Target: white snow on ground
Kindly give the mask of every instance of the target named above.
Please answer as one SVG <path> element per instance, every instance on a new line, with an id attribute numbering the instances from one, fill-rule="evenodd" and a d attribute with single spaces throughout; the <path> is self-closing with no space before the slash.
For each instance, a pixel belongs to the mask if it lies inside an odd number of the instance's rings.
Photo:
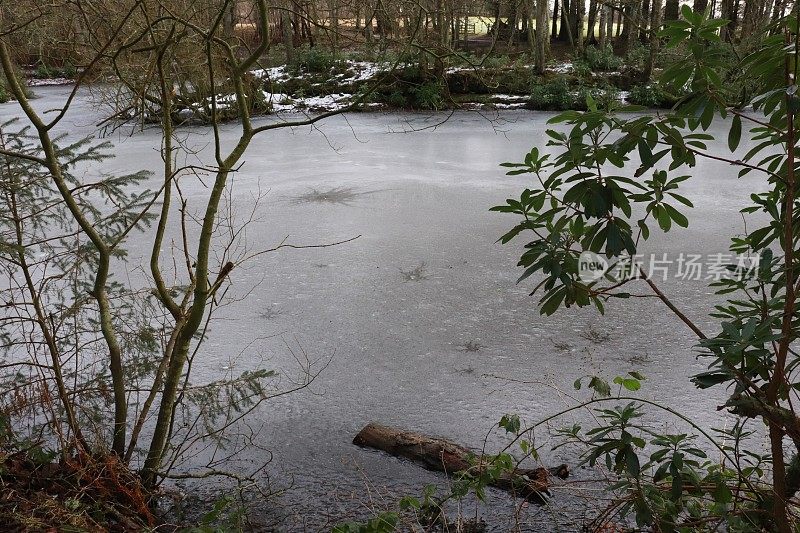
<path id="1" fill-rule="evenodd" d="M 317 96 L 302 98 L 291 98 L 287 95 L 282 93 L 274 93 L 264 92 L 264 97 L 272 104 L 273 112 L 301 112 L 305 110 L 318 111 L 333 111 L 342 109 L 350 105 L 353 99 L 353 95 L 345 93 L 338 93 L 322 96 Z"/>
<path id="2" fill-rule="evenodd" d="M 266 78 L 272 81 L 282 81 L 290 78 L 292 76 L 287 71 L 287 65 L 280 65 L 282 66 L 272 67 L 264 69 L 257 69 L 249 71 L 255 76 L 260 79 Z"/>
<path id="3" fill-rule="evenodd" d="M 234 94 L 222 95 L 224 94 L 219 94 L 214 97 L 214 99 L 216 102 L 216 107 L 218 111 L 225 110 L 231 107 L 236 101 L 236 97 Z M 193 103 L 192 106 L 195 109 L 199 109 L 205 107 L 198 103 Z M 205 101 L 206 101 L 206 106 L 210 107 L 212 103 L 212 98 L 208 97 Z"/>
<path id="4" fill-rule="evenodd" d="M 493 100 L 506 101 L 513 101 L 526 100 L 530 97 L 526 95 L 497 94 L 490 95 Z"/>
<path id="5" fill-rule="evenodd" d="M 451 74 L 469 70 L 474 70 L 474 67 L 462 66 L 458 66 L 454 67 L 451 67 L 447 68 L 445 72 L 449 74 Z"/>
<path id="6" fill-rule="evenodd" d="M 342 94 L 336 93 L 329 95 L 305 98 L 299 99 L 299 104 L 307 108 L 314 110 L 319 110 L 330 111 L 342 109 L 351 104 L 353 94 Z"/>
<path id="7" fill-rule="evenodd" d="M 563 62 L 553 65 L 547 67 L 548 71 L 556 73 L 562 73 L 560 74 L 572 72 L 574 68 L 572 62 Z"/>
<path id="8" fill-rule="evenodd" d="M 349 69 L 353 70 L 355 74 L 349 77 L 344 78 L 346 74 L 342 75 L 343 77 L 340 81 L 348 83 L 363 81 L 369 80 L 379 74 L 390 69 L 392 65 L 361 61 L 348 60 L 347 63 Z"/>
<path id="9" fill-rule="evenodd" d="M 285 111 L 290 111 L 294 109 L 294 104 L 291 98 L 286 93 L 271 93 L 264 91 L 263 93 L 266 100 L 271 103 L 274 112 Z"/>
<path id="10" fill-rule="evenodd" d="M 340 110 L 350 106 L 355 95 L 347 93 L 336 93 L 328 95 L 294 98 L 284 93 L 274 93 L 263 91 L 264 98 L 271 104 L 273 112 L 298 112 L 311 111 L 322 112 Z M 190 119 L 196 114 L 201 113 L 211 105 L 210 97 L 204 105 L 196 103 L 192 105 L 192 109 L 186 109 L 179 112 L 180 116 L 185 119 Z M 218 110 L 225 110 L 230 108 L 236 100 L 234 95 L 220 95 L 216 95 L 216 105 Z M 376 107 L 383 104 L 369 104 L 369 107 Z"/>
<path id="11" fill-rule="evenodd" d="M 524 107 L 529 98 L 528 96 L 524 95 L 498 94 L 492 94 L 490 97 L 491 102 L 489 106 L 495 109 L 518 109 Z"/>
<path id="12" fill-rule="evenodd" d="M 350 72 L 341 73 L 332 78 L 341 83 L 350 83 L 369 80 L 381 72 L 389 70 L 390 64 L 386 64 L 363 61 L 347 60 L 343 63 Z M 262 69 L 257 69 L 250 71 L 254 76 L 260 79 L 267 79 L 274 82 L 286 81 L 292 78 L 303 78 L 309 75 L 301 72 L 290 72 L 289 68 L 285 65 L 278 66 Z"/>
<path id="13" fill-rule="evenodd" d="M 69 85 L 74 83 L 74 80 L 67 78 L 55 78 L 39 79 L 34 78 L 26 80 L 29 87 L 52 86 Z"/>
<path id="14" fill-rule="evenodd" d="M 497 109 L 516 109 L 523 108 L 525 104 L 525 102 L 518 102 L 516 103 L 497 103 L 493 104 L 493 107 Z"/>

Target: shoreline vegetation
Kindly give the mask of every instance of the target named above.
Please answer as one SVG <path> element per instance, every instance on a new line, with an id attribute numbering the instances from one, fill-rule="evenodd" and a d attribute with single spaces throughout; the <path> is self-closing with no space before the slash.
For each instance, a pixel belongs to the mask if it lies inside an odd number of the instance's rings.
<path id="1" fill-rule="evenodd" d="M 602 105 L 631 106 L 669 110 L 685 94 L 673 94 L 661 87 L 657 81 L 648 81 L 644 71 L 648 50 L 641 44 L 624 57 L 617 55 L 609 45 L 603 49 L 590 44 L 579 58 L 562 51 L 562 59 L 550 59 L 542 74 L 537 74 L 534 57 L 524 52 L 478 56 L 459 54 L 449 59 L 449 66 L 436 69 L 419 63 L 419 56 L 388 52 L 378 56 L 358 51 L 335 52 L 319 47 L 304 47 L 294 50 L 292 64 L 280 63 L 270 56 L 263 63 L 275 65 L 250 69 L 247 78 L 251 116 L 348 111 L 359 112 L 397 110 L 414 111 L 485 110 L 522 109 L 540 111 L 586 110 L 586 96 Z M 212 122 L 212 99 L 219 121 L 238 120 L 240 116 L 234 92 L 218 92 L 215 99 L 202 90 L 193 91 L 191 82 L 177 88 L 172 112 L 175 123 L 208 124 Z M 49 68 L 40 66 L 25 69 L 28 88 L 72 84 L 80 71 L 74 67 Z M 127 111 L 118 118 L 160 122 L 158 106 L 145 105 Z"/>

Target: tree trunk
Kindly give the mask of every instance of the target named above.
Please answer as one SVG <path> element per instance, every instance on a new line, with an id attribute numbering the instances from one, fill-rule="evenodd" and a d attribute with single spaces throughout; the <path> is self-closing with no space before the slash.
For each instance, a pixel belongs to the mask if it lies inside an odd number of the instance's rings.
<path id="1" fill-rule="evenodd" d="M 720 14 L 720 18 L 729 21 L 728 23 L 720 28 L 720 38 L 724 41 L 731 42 L 733 35 L 733 26 L 732 22 L 733 16 L 733 0 L 721 0 Z"/>
<path id="2" fill-rule="evenodd" d="M 771 20 L 774 22 L 778 20 L 784 16 L 786 4 L 787 4 L 787 0 L 776 0 L 773 11 Z"/>
<path id="3" fill-rule="evenodd" d="M 767 10 L 766 2 L 763 0 L 748 0 L 745 5 L 742 21 L 742 26 L 741 37 L 744 39 L 750 37 L 757 31 L 761 31 L 761 28 L 764 22 L 764 14 Z"/>
<path id="4" fill-rule="evenodd" d="M 627 16 L 625 16 L 623 33 L 622 37 L 623 41 L 623 56 L 632 50 L 634 44 L 638 38 L 639 34 L 640 18 L 640 9 L 641 7 L 638 1 L 634 1 L 626 10 Z"/>
<path id="5" fill-rule="evenodd" d="M 526 36 L 530 52 L 534 60 L 534 70 L 538 69 L 537 50 L 537 39 L 538 33 L 535 29 L 535 20 L 536 6 L 532 5 L 527 9 L 528 15 L 526 18 L 526 29 L 527 31 Z"/>
<path id="6" fill-rule="evenodd" d="M 741 3 L 740 0 L 733 0 L 732 5 L 731 17 L 730 18 L 731 22 L 729 28 L 731 39 L 735 35 L 736 31 L 739 26 L 740 16 L 739 17 Z"/>
<path id="7" fill-rule="evenodd" d="M 584 23 L 585 9 L 586 5 L 584 0 L 573 0 L 575 3 L 575 46 L 578 53 L 582 53 L 584 49 Z"/>
<path id="8" fill-rule="evenodd" d="M 235 12 L 234 2 L 231 2 L 231 5 L 228 7 L 223 15 L 223 35 L 224 39 L 230 43 L 234 42 Z"/>
<path id="9" fill-rule="evenodd" d="M 314 47 L 317 33 L 317 28 L 321 27 L 322 22 L 317 10 L 316 3 L 311 3 L 308 9 L 307 17 L 303 17 L 306 21 L 307 29 L 308 27 L 309 43 L 310 47 Z"/>
<path id="10" fill-rule="evenodd" d="M 535 49 L 535 54 L 536 70 L 537 74 L 544 74 L 546 65 L 549 58 L 550 50 L 549 51 L 550 40 L 548 32 L 548 4 L 547 0 L 536 0 L 535 14 L 536 12 L 535 37 L 536 44 Z"/>
<path id="11" fill-rule="evenodd" d="M 493 3 L 494 9 L 493 38 L 493 44 L 496 44 L 499 38 L 500 34 L 500 27 L 501 21 L 500 17 L 501 13 L 501 5 L 499 0 Z"/>
<path id="12" fill-rule="evenodd" d="M 558 39 L 562 41 L 568 41 L 568 35 L 571 33 L 571 25 L 569 17 L 570 13 L 570 0 L 556 0 L 556 2 L 560 2 L 561 6 L 560 23 Z M 572 40 L 570 35 L 569 41 L 573 41 Z"/>
<path id="13" fill-rule="evenodd" d="M 587 25 L 588 26 L 587 33 L 587 43 L 593 44 L 597 41 L 595 33 L 595 27 L 597 23 L 599 7 L 597 0 L 590 0 Z"/>
<path id="14" fill-rule="evenodd" d="M 338 49 L 339 35 L 339 6 L 337 0 L 330 0 L 329 5 L 329 26 L 332 32 L 332 39 L 331 39 L 334 55 L 338 55 L 339 51 Z"/>
<path id="15" fill-rule="evenodd" d="M 293 64 L 294 54 L 294 46 L 291 25 L 291 21 L 289 12 L 282 9 L 281 14 L 282 38 L 285 51 L 286 62 L 287 66 Z"/>
<path id="16" fill-rule="evenodd" d="M 696 12 L 705 12 L 708 6 L 708 0 L 694 0 L 693 3 L 693 10 Z"/>
<path id="17" fill-rule="evenodd" d="M 516 35 L 517 29 L 519 23 L 518 14 L 519 16 L 518 10 L 519 6 L 515 1 L 510 4 L 511 12 L 508 18 L 509 32 L 508 39 L 508 43 L 509 47 L 513 45 L 516 39 Z"/>
<path id="18" fill-rule="evenodd" d="M 665 7 L 664 16 L 664 20 L 669 21 L 673 21 L 678 20 L 679 14 L 679 9 L 680 9 L 678 0 L 666 0 Z M 722 0 L 723 3 L 731 0 Z"/>
<path id="19" fill-rule="evenodd" d="M 600 7 L 599 14 L 599 37 L 598 42 L 599 48 L 604 49 L 607 43 L 607 37 L 606 28 L 607 22 L 606 20 L 608 8 L 604 5 Z"/>
<path id="20" fill-rule="evenodd" d="M 558 27 L 559 13 L 559 1 L 555 0 L 553 10 L 552 24 L 551 39 L 558 39 L 559 37 Z"/>
<path id="21" fill-rule="evenodd" d="M 294 34 L 294 38 L 295 42 L 302 43 L 304 40 L 306 31 L 303 23 L 304 19 L 299 16 L 300 8 L 296 2 L 292 2 L 293 28 Z"/>
<path id="22" fill-rule="evenodd" d="M 641 4 L 641 10 L 640 10 L 638 23 L 639 29 L 637 38 L 641 43 L 645 43 L 649 42 L 650 33 L 648 30 L 649 23 L 651 19 L 651 0 L 643 0 Z"/>
<path id="23" fill-rule="evenodd" d="M 660 39 L 658 35 L 661 27 L 661 4 L 662 0 L 652 0 L 652 5 L 650 25 L 650 51 L 645 68 L 645 79 L 648 83 L 652 77 L 655 62 L 660 44 Z"/>
<path id="24" fill-rule="evenodd" d="M 417 433 L 371 423 L 361 430 L 353 440 L 353 444 L 386 452 L 393 456 L 408 459 L 429 470 L 454 474 L 466 472 L 476 473 L 490 465 L 488 457 L 484 462 L 484 457 L 462 446 L 441 438 L 430 437 Z M 565 464 L 551 471 L 545 468 L 525 469 L 517 468 L 511 472 L 505 473 L 489 483 L 490 485 L 534 501 L 543 502 L 545 495 L 549 495 L 549 490 L 551 473 L 563 479 L 569 476 L 569 469 Z"/>
<path id="25" fill-rule="evenodd" d="M 569 0 L 555 0 L 561 2 L 561 30 L 559 36 L 559 40 L 564 40 L 564 34 L 574 51 L 575 45 L 572 19 L 571 14 L 571 6 Z M 578 0 L 572 0 L 573 3 Z"/>
<path id="26" fill-rule="evenodd" d="M 364 29 L 365 33 L 365 40 L 368 45 L 371 45 L 373 40 L 373 21 L 375 14 L 374 10 L 370 11 L 369 5 L 367 8 L 367 13 L 365 13 L 365 25 Z"/>

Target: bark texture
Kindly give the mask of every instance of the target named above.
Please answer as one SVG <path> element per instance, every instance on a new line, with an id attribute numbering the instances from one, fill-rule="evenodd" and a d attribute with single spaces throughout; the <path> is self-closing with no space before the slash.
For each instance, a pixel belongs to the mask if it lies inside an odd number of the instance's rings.
<path id="1" fill-rule="evenodd" d="M 481 467 L 481 455 L 446 439 L 427 436 L 414 432 L 377 424 L 369 423 L 354 438 L 353 443 L 359 446 L 380 450 L 394 456 L 408 459 L 429 470 L 453 474 L 467 472 L 477 472 Z M 565 464 L 553 469 L 542 468 L 526 469 L 519 468 L 496 479 L 491 485 L 495 487 L 534 501 L 542 502 L 549 493 L 548 489 L 553 475 L 563 479 L 569 476 L 569 469 Z"/>

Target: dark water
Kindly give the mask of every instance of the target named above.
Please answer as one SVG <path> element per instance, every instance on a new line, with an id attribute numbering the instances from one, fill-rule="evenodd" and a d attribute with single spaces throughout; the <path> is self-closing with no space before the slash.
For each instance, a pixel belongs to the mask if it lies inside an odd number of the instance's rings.
<path id="1" fill-rule="evenodd" d="M 255 140 L 231 186 L 232 213 L 240 223 L 254 215 L 241 250 L 270 249 L 284 239 L 300 245 L 331 243 L 361 236 L 352 242 L 329 248 L 287 250 L 261 255 L 231 274 L 233 301 L 219 311 L 208 341 L 197 360 L 195 382 L 217 379 L 227 373 L 263 367 L 281 371 L 280 387 L 287 388 L 300 371 L 294 357 L 305 353 L 323 371 L 308 389 L 264 403 L 251 420 L 259 430 L 255 441 L 273 454 L 268 476 L 276 487 L 289 486 L 281 497 L 258 503 L 264 517 L 283 516 L 282 530 L 312 531 L 350 516 L 367 516 L 403 494 L 418 494 L 425 483 L 443 483 L 442 477 L 382 454 L 353 447 L 351 439 L 364 424 L 374 421 L 446 437 L 477 449 L 503 414 L 513 412 L 532 422 L 588 396 L 571 388 L 576 378 L 597 372 L 610 377 L 636 369 L 648 378 L 640 395 L 665 401 L 705 425 L 724 425 L 713 410 L 722 397 L 695 390 L 685 378 L 705 367 L 692 353 L 693 336 L 668 310 L 649 297 L 611 302 L 604 318 L 592 310 L 567 310 L 548 318 L 540 316 L 529 292 L 534 282 L 516 285 L 519 247 L 494 242 L 515 220 L 487 209 L 522 191 L 526 178 L 505 176 L 497 163 L 521 159 L 532 145 L 544 146 L 547 113 L 507 112 L 498 117 L 459 112 L 437 128 L 408 132 L 446 117 L 415 114 L 357 114 L 328 120 L 317 127 L 269 132 Z M 736 172 L 719 163 L 701 161 L 683 192 L 695 203 L 689 230 L 654 236 L 645 251 L 663 254 L 726 252 L 729 235 L 743 231 L 738 211 L 758 177 L 736 178 Z M 586 501 L 565 490 L 557 491 L 550 507 L 523 506 L 502 494 L 490 493 L 490 505 L 481 511 L 494 531 L 509 531 L 515 527 L 517 513 L 521 531 L 577 530 Z M 117 156 L 104 171 L 158 169 L 159 133 L 148 131 L 131 136 L 111 135 Z M 673 301 L 699 324 L 711 328 L 706 316 L 715 298 L 704 282 L 669 279 L 661 285 Z M 99 112 L 86 97 L 80 98 L 65 127 L 75 134 L 92 132 Z M 148 239 L 134 235 L 129 265 L 119 267 L 135 280 L 148 252 Z M 209 190 L 198 179 L 182 181 L 191 208 L 197 208 Z M 545 431 L 538 433 L 545 463 L 575 462 L 572 451 L 550 452 Z M 185 142 L 207 156 L 211 139 L 206 130 L 187 129 Z M 64 95 L 64 88 L 42 88 L 36 106 L 54 107 Z M 251 465 L 268 458 L 267 454 L 253 447 L 243 459 Z M 489 436 L 487 449 L 494 452 L 507 441 L 497 431 Z M 553 428 L 589 418 L 583 411 L 552 423 Z M 680 427 L 667 416 L 656 415 L 653 424 Z M 0 107 L 3 118 L 18 113 L 13 104 Z M 722 123 L 711 128 L 724 142 L 726 131 Z M 236 126 L 225 127 L 226 141 L 234 138 Z"/>

